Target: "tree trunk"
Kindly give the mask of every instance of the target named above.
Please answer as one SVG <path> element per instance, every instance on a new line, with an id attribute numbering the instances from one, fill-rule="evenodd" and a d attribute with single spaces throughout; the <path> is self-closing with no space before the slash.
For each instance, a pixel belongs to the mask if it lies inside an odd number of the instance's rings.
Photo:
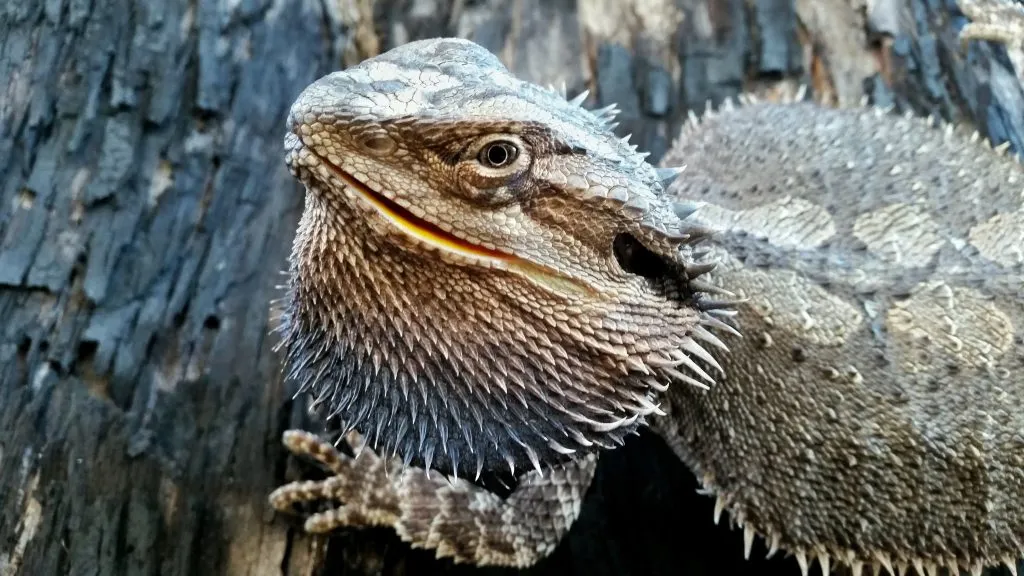
<path id="1" fill-rule="evenodd" d="M 876 1 L 875 5 L 906 4 L 867 23 L 858 0 L 329 0 L 44 0 L 0 0 L 0 317 L 0 576 L 68 574 L 261 574 L 473 572 L 404 545 L 387 529 L 345 533 L 314 540 L 268 510 L 266 494 L 295 473 L 278 440 L 285 427 L 311 426 L 280 372 L 271 310 L 302 204 L 302 193 L 281 159 L 285 113 L 298 92 L 317 77 L 408 40 L 439 35 L 464 35 L 494 50 L 517 74 L 539 83 L 566 83 L 571 93 L 590 87 L 592 106 L 619 102 L 623 133 L 660 158 L 688 112 L 751 89 L 769 92 L 803 83 L 828 102 L 848 107 L 867 95 L 876 103 L 977 123 L 982 132 L 1024 151 L 1024 95 L 1006 50 L 978 42 L 962 53 L 955 35 L 964 20 L 938 0 Z M 533 570 L 551 574 L 798 573 L 794 560 L 743 561 L 740 534 L 711 524 L 713 501 L 694 495 L 695 481 L 659 441 L 645 434 L 605 458 L 577 525 L 552 557 Z"/>

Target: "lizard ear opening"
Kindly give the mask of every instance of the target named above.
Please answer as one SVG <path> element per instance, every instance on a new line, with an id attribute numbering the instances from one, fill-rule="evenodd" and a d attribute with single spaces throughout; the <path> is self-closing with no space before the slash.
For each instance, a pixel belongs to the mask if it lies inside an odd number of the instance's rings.
<path id="1" fill-rule="evenodd" d="M 624 233 L 617 234 L 613 241 L 612 249 L 617 262 L 625 272 L 650 279 L 662 278 L 670 274 L 671 268 L 664 258 L 645 247 L 636 237 L 629 233 Z"/>

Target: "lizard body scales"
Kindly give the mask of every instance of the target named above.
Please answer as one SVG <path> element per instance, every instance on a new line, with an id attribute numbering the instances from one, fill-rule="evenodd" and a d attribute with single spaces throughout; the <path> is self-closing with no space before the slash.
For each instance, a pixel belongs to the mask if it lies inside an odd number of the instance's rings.
<path id="1" fill-rule="evenodd" d="M 293 375 L 313 392 L 320 410 L 371 439 L 354 459 L 308 433 L 288 432 L 284 443 L 336 473 L 326 481 L 287 484 L 270 497 L 276 508 L 318 499 L 341 500 L 341 506 L 309 516 L 305 528 L 316 533 L 344 526 L 389 525 L 413 545 L 476 564 L 530 565 L 550 552 L 575 519 L 599 451 L 644 423 L 657 430 L 719 500 L 715 510 L 743 527 L 747 551 L 755 536 L 796 557 L 805 572 L 815 558 L 825 573 L 838 566 L 933 573 L 1017 562 L 1024 539 L 1024 418 L 1018 409 L 1024 394 L 1024 172 L 1016 161 L 960 130 L 870 109 L 836 111 L 801 102 L 728 106 L 688 125 L 665 160 L 688 168 L 654 170 L 609 128 L 610 110 L 590 112 L 556 93 L 516 80 L 485 49 L 463 40 L 439 39 L 410 43 L 311 85 L 294 105 L 286 144 L 291 168 L 307 187 L 307 204 L 293 251 L 289 303 L 282 329 Z M 499 468 L 520 476 L 513 492 L 503 499 L 465 478 Z M 410 464 L 458 474 L 450 482 Z"/>
<path id="2" fill-rule="evenodd" d="M 711 393 L 701 395 L 676 387 L 669 394 L 672 417 L 653 422 L 667 436 L 680 435 L 673 445 L 742 525 L 768 538 L 769 546 L 795 550 L 802 565 L 814 557 L 922 567 L 1016 561 L 1024 531 L 1024 419 L 1017 407 L 1024 394 L 1024 351 L 1019 330 L 1024 318 L 1020 255 L 1024 174 L 1017 163 L 971 139 L 971 133 L 931 126 L 925 119 L 892 116 L 879 110 L 831 110 L 808 104 L 752 104 L 710 115 L 686 130 L 665 161 L 688 163 L 687 173 L 668 192 L 708 205 L 696 211 L 722 228 L 717 281 L 749 299 L 738 314 L 744 335 L 721 360 L 725 375 Z M 800 123 L 798 128 L 782 132 L 775 127 Z M 856 133 L 856 148 L 844 144 Z"/>

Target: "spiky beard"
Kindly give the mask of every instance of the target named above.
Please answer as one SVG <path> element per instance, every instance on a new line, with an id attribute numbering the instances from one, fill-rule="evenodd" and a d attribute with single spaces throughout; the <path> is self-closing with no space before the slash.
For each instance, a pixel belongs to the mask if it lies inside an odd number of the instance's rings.
<path id="1" fill-rule="evenodd" d="M 697 340 L 721 344 L 704 326 L 721 324 L 682 266 L 649 281 L 661 298 L 631 294 L 575 305 L 510 273 L 442 263 L 435 255 L 367 241 L 372 230 L 330 235 L 324 211 L 306 211 L 293 248 L 289 291 L 280 327 L 290 377 L 314 397 L 313 410 L 325 420 L 337 420 L 342 430 L 357 429 L 378 453 L 415 465 L 476 479 L 482 471 L 537 469 L 620 443 L 657 411 L 658 395 L 671 383 L 690 385 L 712 380 L 707 374 L 709 356 Z M 347 226 L 366 226 L 347 218 Z"/>

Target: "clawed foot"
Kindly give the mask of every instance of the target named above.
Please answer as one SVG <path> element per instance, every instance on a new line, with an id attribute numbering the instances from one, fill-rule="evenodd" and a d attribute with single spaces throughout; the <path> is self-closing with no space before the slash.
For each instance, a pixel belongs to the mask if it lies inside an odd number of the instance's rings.
<path id="1" fill-rule="evenodd" d="M 415 547 L 434 549 L 437 556 L 475 564 L 525 567 L 531 565 L 551 552 L 577 517 L 582 497 L 590 483 L 596 466 L 596 457 L 592 456 L 543 474 L 532 472 L 523 475 L 514 491 L 504 499 L 463 479 L 449 479 L 438 473 L 428 474 L 422 469 L 404 466 L 399 458 L 384 459 L 365 446 L 361 437 L 355 432 L 345 437 L 357 455 L 353 458 L 339 452 L 332 444 L 306 432 L 291 430 L 284 433 L 283 443 L 293 454 L 313 460 L 332 475 L 325 480 L 292 482 L 277 489 L 269 496 L 270 506 L 279 511 L 293 513 L 295 504 L 335 503 L 336 507 L 310 515 L 305 522 L 305 531 L 320 534 L 340 528 L 380 526 L 393 528 L 400 538 Z"/>
<path id="2" fill-rule="evenodd" d="M 970 40 L 986 40 L 1011 45 L 1024 46 L 1024 8 L 1015 4 L 1010 0 L 958 0 L 961 11 L 972 21 L 962 29 L 960 36 L 961 44 L 965 45 Z"/>
<path id="3" fill-rule="evenodd" d="M 357 456 L 352 458 L 339 452 L 332 444 L 304 431 L 290 430 L 283 434 L 283 443 L 293 454 L 313 460 L 333 475 L 323 480 L 315 481 L 296 481 L 280 487 L 270 494 L 269 501 L 273 509 L 295 514 L 294 505 L 327 501 L 344 503 L 336 507 L 310 515 L 305 522 L 305 531 L 312 533 L 325 533 L 343 527 L 394 526 L 400 517 L 399 498 L 397 483 L 402 473 L 400 461 L 385 461 L 364 445 L 362 437 L 353 431 L 346 439 Z"/>

